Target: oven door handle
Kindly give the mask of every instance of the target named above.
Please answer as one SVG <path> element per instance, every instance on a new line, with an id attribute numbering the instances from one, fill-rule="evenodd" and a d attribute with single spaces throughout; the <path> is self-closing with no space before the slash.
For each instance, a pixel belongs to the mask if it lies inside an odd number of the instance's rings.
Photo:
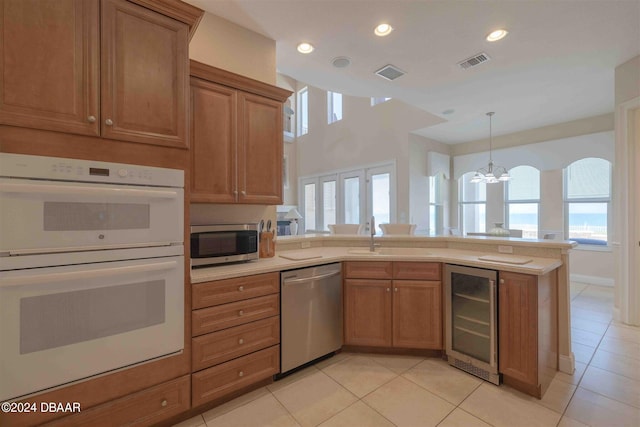
<path id="1" fill-rule="evenodd" d="M 129 188 L 119 188 L 95 186 L 75 186 L 51 185 L 24 183 L 20 183 L 0 182 L 0 192 L 7 193 L 55 194 L 84 195 L 98 196 L 96 195 L 123 197 L 137 197 L 167 199 L 174 199 L 178 197 L 178 191 L 172 190 L 141 189 Z"/>
<path id="2" fill-rule="evenodd" d="M 30 285 L 46 282 L 58 282 L 68 280 L 81 280 L 130 274 L 168 270 L 175 269 L 178 265 L 177 261 L 165 261 L 167 262 L 139 265 L 103 268 L 80 271 L 53 273 L 49 273 L 30 275 L 12 277 L 0 278 L 0 288 L 6 287 Z"/>

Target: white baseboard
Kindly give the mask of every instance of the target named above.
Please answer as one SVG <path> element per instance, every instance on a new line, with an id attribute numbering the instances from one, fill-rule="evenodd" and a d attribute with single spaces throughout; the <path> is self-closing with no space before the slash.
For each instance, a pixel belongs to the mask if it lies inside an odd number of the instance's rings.
<path id="1" fill-rule="evenodd" d="M 558 370 L 567 374 L 571 375 L 574 373 L 575 365 L 575 359 L 572 351 L 569 356 L 561 354 L 560 353 L 558 362 L 559 362 Z"/>
<path id="2" fill-rule="evenodd" d="M 570 274 L 570 281 L 575 282 L 584 283 L 594 285 L 612 287 L 614 286 L 614 279 L 612 278 L 575 274 Z"/>

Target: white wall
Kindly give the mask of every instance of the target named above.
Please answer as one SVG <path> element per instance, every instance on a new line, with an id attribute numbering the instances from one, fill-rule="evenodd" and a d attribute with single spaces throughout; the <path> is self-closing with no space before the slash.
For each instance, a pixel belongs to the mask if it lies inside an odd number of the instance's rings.
<path id="1" fill-rule="evenodd" d="M 189 57 L 194 60 L 270 84 L 276 84 L 276 78 L 275 41 L 205 11 L 202 21 L 198 26 L 189 46 Z"/>
<path id="2" fill-rule="evenodd" d="M 343 96 L 343 120 L 327 125 L 327 96 L 325 90 L 309 86 L 309 133 L 297 138 L 298 177 L 320 174 L 327 171 L 353 168 L 357 166 L 395 161 L 397 173 L 396 179 L 397 203 L 396 221 L 403 217 L 408 222 L 410 209 L 409 144 L 411 131 L 429 126 L 442 120 L 422 110 L 393 99 L 372 107 L 369 98 Z M 307 86 L 299 82 L 298 89 Z"/>

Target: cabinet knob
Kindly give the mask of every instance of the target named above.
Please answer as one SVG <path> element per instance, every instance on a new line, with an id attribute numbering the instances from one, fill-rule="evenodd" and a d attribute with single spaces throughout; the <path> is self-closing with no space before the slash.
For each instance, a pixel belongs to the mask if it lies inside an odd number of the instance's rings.
<path id="1" fill-rule="evenodd" d="M 398 292 L 398 288 L 394 288 L 394 292 Z"/>
<path id="2" fill-rule="evenodd" d="M 238 377 L 243 377 L 244 375 L 243 371 L 239 371 L 238 373 Z"/>
<path id="3" fill-rule="evenodd" d="M 168 403 L 166 399 L 163 399 L 161 402 L 161 406 L 164 407 L 166 407 Z"/>
<path id="4" fill-rule="evenodd" d="M 245 339 L 241 338 L 238 340 L 238 344 L 240 345 L 244 344 L 244 340 Z"/>
<path id="5" fill-rule="evenodd" d="M 238 316 L 242 316 L 244 313 L 244 311 L 243 310 L 239 310 L 238 312 Z"/>
<path id="6" fill-rule="evenodd" d="M 244 191 L 239 192 L 241 193 L 241 195 L 245 196 L 246 195 L 246 191 L 242 190 Z"/>
<path id="7" fill-rule="evenodd" d="M 107 126 L 111 126 L 113 125 L 113 121 L 111 119 L 107 119 L 106 118 L 105 123 Z"/>
<path id="8" fill-rule="evenodd" d="M 499 282 L 500 284 L 504 284 L 504 282 L 505 284 L 504 279 L 500 279 Z"/>
<path id="9" fill-rule="evenodd" d="M 386 288 L 386 291 L 389 292 L 390 292 L 390 288 Z"/>
<path id="10" fill-rule="evenodd" d="M 87 119 L 89 123 L 95 123 L 96 121 L 96 117 L 92 115 L 90 117 L 89 115 Z"/>
<path id="11" fill-rule="evenodd" d="M 239 293 L 240 292 L 244 291 L 244 287 L 243 286 L 239 286 L 238 289 Z"/>

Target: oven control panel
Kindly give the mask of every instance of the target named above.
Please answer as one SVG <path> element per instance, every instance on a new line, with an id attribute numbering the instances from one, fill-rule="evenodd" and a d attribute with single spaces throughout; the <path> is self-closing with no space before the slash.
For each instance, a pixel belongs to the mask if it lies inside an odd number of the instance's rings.
<path id="1" fill-rule="evenodd" d="M 173 187 L 184 188 L 184 171 L 172 169 L 84 160 L 0 153 L 0 176 L 11 178 L 46 179 L 69 181 L 96 182 L 115 184 L 144 185 Z"/>

